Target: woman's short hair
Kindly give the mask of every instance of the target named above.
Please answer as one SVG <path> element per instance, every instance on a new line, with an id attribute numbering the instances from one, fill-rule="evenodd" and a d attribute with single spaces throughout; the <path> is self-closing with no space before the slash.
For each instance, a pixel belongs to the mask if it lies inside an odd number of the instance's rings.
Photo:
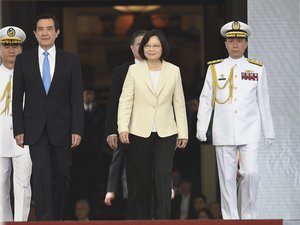
<path id="1" fill-rule="evenodd" d="M 163 32 L 157 29 L 152 29 L 146 33 L 141 41 L 139 49 L 139 56 L 140 54 L 141 58 L 146 59 L 144 52 L 144 48 L 147 43 L 148 43 L 150 38 L 154 36 L 157 36 L 161 43 L 162 50 L 162 54 L 160 58 L 160 60 L 164 60 L 168 55 L 170 50 L 169 49 L 169 45 L 166 37 Z"/>

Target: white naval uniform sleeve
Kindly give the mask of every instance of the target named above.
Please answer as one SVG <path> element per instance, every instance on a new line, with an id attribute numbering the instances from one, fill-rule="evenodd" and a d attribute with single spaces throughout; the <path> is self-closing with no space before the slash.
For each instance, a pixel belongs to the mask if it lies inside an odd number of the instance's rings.
<path id="1" fill-rule="evenodd" d="M 206 134 L 210 121 L 213 108 L 211 103 L 212 101 L 213 92 L 212 85 L 212 75 L 210 65 L 207 70 L 206 76 L 203 88 L 199 98 L 199 102 L 197 118 L 197 133 L 196 138 L 197 136 L 198 140 L 201 135 L 202 134 Z"/>
<path id="2" fill-rule="evenodd" d="M 262 73 L 258 82 L 257 92 L 257 96 L 259 109 L 261 120 L 262 128 L 265 140 L 266 139 L 274 139 L 275 137 L 275 133 L 273 123 L 270 106 L 268 90 L 267 80 L 265 67 L 263 65 L 262 72 Z"/>

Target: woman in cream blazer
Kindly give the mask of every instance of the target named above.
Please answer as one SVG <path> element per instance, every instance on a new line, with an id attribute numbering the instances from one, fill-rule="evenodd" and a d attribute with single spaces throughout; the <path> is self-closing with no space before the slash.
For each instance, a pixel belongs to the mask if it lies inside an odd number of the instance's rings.
<path id="1" fill-rule="evenodd" d="M 133 164 L 134 177 L 137 208 L 137 219 L 168 219 L 170 215 L 171 187 L 171 170 L 174 152 L 176 148 L 185 148 L 188 138 L 188 131 L 184 96 L 179 68 L 176 66 L 164 60 L 170 50 L 166 38 L 162 32 L 158 30 L 150 30 L 143 38 L 138 52 L 145 61 L 130 66 L 125 81 L 119 103 L 118 116 L 118 128 L 120 140 L 123 144 L 129 144 L 130 158 Z"/>

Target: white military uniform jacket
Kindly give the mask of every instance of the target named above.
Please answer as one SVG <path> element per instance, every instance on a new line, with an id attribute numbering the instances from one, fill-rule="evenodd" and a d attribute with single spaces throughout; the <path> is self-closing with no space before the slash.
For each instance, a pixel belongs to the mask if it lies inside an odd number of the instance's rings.
<path id="1" fill-rule="evenodd" d="M 8 111 L 1 114 L 0 117 L 0 157 L 12 157 L 21 155 L 25 154 L 29 154 L 29 150 L 28 146 L 24 146 L 24 149 L 18 146 L 15 141 L 13 136 L 12 117 L 12 108 L 11 99 L 10 101 Z M 0 67 L 0 100 L 4 92 L 4 90 L 10 78 L 13 74 L 13 70 L 12 70 L 7 69 L 3 64 Z M 4 110 L 6 102 L 6 95 L 3 100 L 0 103 L 0 113 Z M 12 95 L 12 88 L 11 90 L 11 97 Z M 12 77 L 11 79 L 11 85 L 12 83 Z"/>
<path id="2" fill-rule="evenodd" d="M 208 128 L 213 109 L 214 109 L 213 126 L 212 134 L 213 136 L 213 145 L 241 145 L 258 142 L 261 134 L 261 127 L 265 138 L 275 138 L 274 128 L 270 108 L 267 81 L 265 67 L 261 64 L 243 57 L 237 60 L 229 57 L 222 61 L 214 63 L 217 77 L 217 82 L 221 88 L 229 78 L 231 68 L 234 67 L 233 74 L 233 81 L 232 98 L 224 104 L 215 103 L 214 107 L 212 106 L 213 90 L 212 85 L 213 81 L 212 77 L 211 64 L 208 68 L 204 85 L 201 93 L 198 112 L 197 131 L 206 133 Z M 220 102 L 224 101 L 228 98 L 230 89 L 229 84 L 222 90 L 217 88 L 216 95 L 216 99 Z"/>

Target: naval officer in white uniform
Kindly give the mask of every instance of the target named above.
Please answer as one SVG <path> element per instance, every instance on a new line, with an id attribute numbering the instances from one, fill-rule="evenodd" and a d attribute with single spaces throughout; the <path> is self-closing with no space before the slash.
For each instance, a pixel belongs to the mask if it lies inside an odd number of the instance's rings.
<path id="1" fill-rule="evenodd" d="M 258 154 L 259 142 L 262 130 L 265 140 L 266 145 L 270 146 L 275 137 L 274 128 L 270 108 L 267 81 L 267 76 L 264 65 L 258 61 L 245 58 L 244 53 L 248 44 L 247 40 L 251 33 L 251 29 L 247 24 L 237 21 L 233 21 L 224 25 L 221 29 L 221 34 L 225 39 L 225 44 L 229 57 L 223 60 L 217 60 L 207 63 L 209 64 L 204 85 L 199 100 L 199 104 L 197 126 L 197 138 L 201 141 L 206 141 L 206 134 L 212 113 L 214 110 L 213 123 L 213 144 L 216 150 L 216 154 L 221 196 L 221 206 L 223 219 L 253 219 L 257 218 L 256 204 L 256 196 L 259 179 L 258 170 Z M 237 201 L 237 180 L 236 182 L 237 171 L 240 174 L 240 204 L 240 213 L 239 213 Z M 239 160 L 236 158 L 239 151 Z M 239 171 L 236 169 L 239 162 Z"/>
<path id="2" fill-rule="evenodd" d="M 30 208 L 31 196 L 31 190 L 30 181 L 32 165 L 28 145 L 22 148 L 17 145 L 14 139 L 12 125 L 12 113 L 11 109 L 13 70 L 16 56 L 22 52 L 22 43 L 26 37 L 24 31 L 17 27 L 11 26 L 0 29 L 0 50 L 3 64 L 0 67 L 0 222 L 7 221 L 27 221 Z M 13 172 L 14 213 L 12 212 L 10 196 L 11 182 L 11 175 Z"/>

